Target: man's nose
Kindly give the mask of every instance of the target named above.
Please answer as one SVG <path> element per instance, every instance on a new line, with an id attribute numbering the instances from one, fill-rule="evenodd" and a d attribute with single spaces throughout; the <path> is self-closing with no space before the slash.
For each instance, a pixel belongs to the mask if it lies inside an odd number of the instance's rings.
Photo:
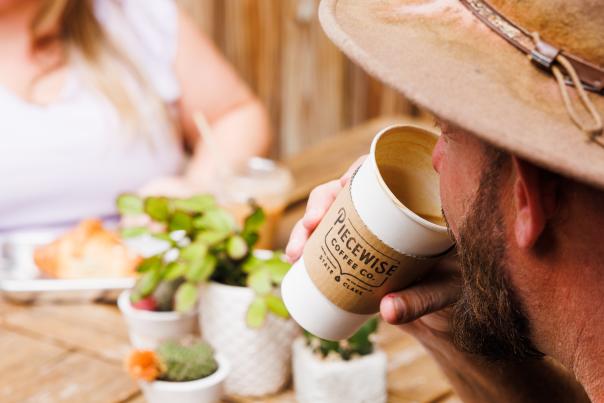
<path id="1" fill-rule="evenodd" d="M 434 148 L 432 154 L 432 165 L 436 172 L 440 172 L 440 165 L 442 162 L 443 157 L 444 153 L 444 143 L 443 136 L 441 135 Z"/>

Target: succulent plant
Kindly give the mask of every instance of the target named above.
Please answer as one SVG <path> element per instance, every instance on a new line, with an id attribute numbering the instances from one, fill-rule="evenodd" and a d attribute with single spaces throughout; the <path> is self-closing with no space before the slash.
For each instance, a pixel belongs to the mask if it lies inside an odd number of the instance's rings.
<path id="1" fill-rule="evenodd" d="M 284 261 L 281 253 L 276 252 L 268 259 L 260 259 L 254 256 L 253 249 L 259 238 L 259 231 L 266 219 L 262 209 L 252 203 L 252 212 L 245 220 L 242 229 L 237 228 L 231 214 L 217 205 L 215 199 L 209 195 L 200 195 L 185 199 L 177 199 L 162 197 L 148 197 L 144 199 L 132 194 L 123 194 L 117 200 L 117 206 L 123 218 L 134 217 L 144 219 L 131 221 L 145 224 L 145 226 L 122 228 L 122 237 L 135 237 L 143 235 L 151 235 L 166 242 L 168 246 L 164 251 L 143 260 L 136 270 L 141 274 L 131 294 L 131 301 L 134 306 L 151 307 L 161 311 L 174 310 L 182 312 L 192 309 L 197 302 L 199 285 L 210 280 L 228 285 L 250 287 L 256 295 L 248 310 L 246 320 L 249 327 L 261 327 L 269 312 L 283 318 L 289 318 L 288 313 L 277 291 L 280 284 L 291 265 Z"/>
<path id="2" fill-rule="evenodd" d="M 179 343 L 174 341 L 168 341 L 161 343 L 156 352 L 163 369 L 158 379 L 169 381 L 178 382 L 190 381 L 203 378 L 212 374 L 217 370 L 218 366 L 217 362 L 214 357 L 213 349 L 206 343 L 202 341 L 196 341 L 188 345 Z"/>
<path id="3" fill-rule="evenodd" d="M 351 359 L 357 356 L 361 356 L 371 354 L 374 350 L 374 344 L 370 336 L 377 331 L 378 321 L 375 317 L 365 323 L 353 336 L 346 340 L 340 341 L 331 341 L 322 339 L 305 331 L 304 334 L 307 346 L 313 350 L 313 352 L 324 358 L 335 355 L 346 361 Z"/>

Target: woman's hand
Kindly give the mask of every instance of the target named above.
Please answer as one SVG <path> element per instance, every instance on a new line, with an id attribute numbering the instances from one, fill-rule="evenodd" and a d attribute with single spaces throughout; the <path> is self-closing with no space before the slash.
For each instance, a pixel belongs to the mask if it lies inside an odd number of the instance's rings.
<path id="1" fill-rule="evenodd" d="M 448 311 L 442 309 L 452 304 L 458 297 L 460 288 L 459 273 L 454 261 L 445 261 L 438 266 L 425 278 L 417 284 L 400 291 L 388 294 L 382 300 L 380 306 L 380 313 L 385 321 L 391 324 L 405 325 L 405 329 L 420 338 L 426 338 L 433 335 L 448 336 Z M 340 190 L 347 184 L 353 173 L 367 156 L 363 156 L 357 160 L 339 180 L 335 180 L 316 187 L 310 194 L 306 211 L 302 219 L 297 222 L 292 232 L 286 250 L 287 257 L 292 262 L 300 258 L 307 239 L 317 226 L 335 199 Z M 434 311 L 439 313 L 431 315 Z"/>

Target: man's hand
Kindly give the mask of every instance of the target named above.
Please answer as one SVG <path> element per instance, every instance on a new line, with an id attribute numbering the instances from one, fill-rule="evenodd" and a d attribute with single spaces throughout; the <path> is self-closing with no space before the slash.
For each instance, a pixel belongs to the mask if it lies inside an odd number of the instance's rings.
<path id="1" fill-rule="evenodd" d="M 381 315 L 387 323 L 401 325 L 405 324 L 404 328 L 421 340 L 434 336 L 448 338 L 448 325 L 447 310 L 438 314 L 428 315 L 439 311 L 453 303 L 459 295 L 459 273 L 454 263 L 448 262 L 434 269 L 428 276 L 419 283 L 400 291 L 386 295 L 382 300 L 380 306 Z M 286 251 L 289 260 L 293 262 L 301 256 L 305 242 L 317 226 L 335 199 L 340 190 L 347 184 L 353 173 L 366 157 L 364 156 L 356 161 L 340 179 L 329 182 L 319 186 L 311 192 L 304 217 L 296 224 L 292 232 Z"/>

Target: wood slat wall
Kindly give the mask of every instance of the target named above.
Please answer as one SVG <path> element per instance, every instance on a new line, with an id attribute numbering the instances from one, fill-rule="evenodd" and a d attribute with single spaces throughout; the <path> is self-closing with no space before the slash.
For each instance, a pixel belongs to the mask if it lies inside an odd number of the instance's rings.
<path id="1" fill-rule="evenodd" d="M 211 37 L 256 93 L 268 107 L 276 137 L 273 156 L 285 157 L 338 132 L 345 128 L 377 116 L 398 113 L 416 116 L 421 112 L 393 90 L 371 78 L 346 58 L 329 40 L 322 31 L 317 16 L 318 0 L 179 0 L 181 6 L 189 12 L 204 31 Z"/>

